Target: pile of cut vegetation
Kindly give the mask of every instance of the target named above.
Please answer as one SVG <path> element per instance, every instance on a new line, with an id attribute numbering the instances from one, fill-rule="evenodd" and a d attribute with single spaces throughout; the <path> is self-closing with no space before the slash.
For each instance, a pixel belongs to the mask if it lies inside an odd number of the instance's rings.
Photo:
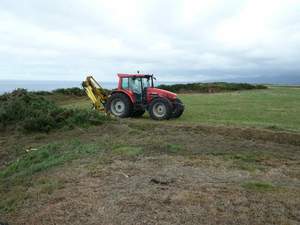
<path id="1" fill-rule="evenodd" d="M 164 85 L 159 85 L 158 88 L 159 88 L 173 92 L 180 93 L 215 93 L 219 92 L 236 91 L 244 90 L 263 89 L 267 89 L 267 86 L 261 85 L 257 85 L 245 83 L 233 83 L 219 82 L 215 82 L 213 83 L 192 83 L 184 84 Z"/>
<path id="2" fill-rule="evenodd" d="M 18 89 L 11 93 L 5 94 L 0 96 L 0 129 L 3 130 L 9 127 L 15 129 L 20 129 L 28 132 L 37 131 L 48 132 L 53 129 L 57 129 L 65 127 L 72 128 L 75 126 L 85 126 L 101 124 L 106 120 L 105 116 L 98 113 L 97 111 L 80 109 L 68 109 L 57 106 L 54 102 L 48 100 L 42 96 L 33 92 L 29 92 L 24 89 Z"/>

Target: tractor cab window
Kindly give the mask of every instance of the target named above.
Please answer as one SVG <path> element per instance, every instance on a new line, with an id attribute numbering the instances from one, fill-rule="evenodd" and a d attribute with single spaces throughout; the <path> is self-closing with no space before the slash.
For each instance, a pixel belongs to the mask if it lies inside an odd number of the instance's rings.
<path id="1" fill-rule="evenodd" d="M 151 80 L 148 76 L 148 78 L 144 78 L 142 79 L 143 81 L 143 88 L 146 88 L 151 87 Z"/>
<path id="2" fill-rule="evenodd" d="M 141 79 L 142 78 L 129 78 L 129 89 L 131 89 L 134 93 L 138 94 L 142 94 Z"/>
<path id="3" fill-rule="evenodd" d="M 124 89 L 128 89 L 129 87 L 129 85 L 128 78 L 122 78 L 122 88 Z"/>

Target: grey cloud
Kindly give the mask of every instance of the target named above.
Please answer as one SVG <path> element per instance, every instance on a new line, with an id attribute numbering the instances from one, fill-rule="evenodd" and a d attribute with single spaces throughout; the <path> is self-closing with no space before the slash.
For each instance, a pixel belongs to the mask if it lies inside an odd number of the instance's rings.
<path id="1" fill-rule="evenodd" d="M 216 0 L 208 2 L 202 1 L 141 1 L 136 0 L 120 1 L 86 1 L 82 0 L 50 1 L 31 0 L 31 1 L 2 0 L 0 11 L 0 79 L 12 78 L 17 79 L 66 79 L 81 80 L 87 72 L 97 74 L 102 80 L 111 81 L 115 79 L 115 73 L 141 71 L 160 74 L 161 78 L 166 81 L 242 80 L 257 81 L 258 77 L 262 80 L 277 80 L 291 82 L 297 81 L 299 76 L 300 68 L 298 61 L 300 54 L 300 20 L 298 16 L 300 9 L 300 4 L 293 1 L 278 0 L 276 4 L 271 1 L 246 0 L 240 1 L 235 0 L 227 1 Z M 257 3 L 258 12 L 252 10 Z"/>

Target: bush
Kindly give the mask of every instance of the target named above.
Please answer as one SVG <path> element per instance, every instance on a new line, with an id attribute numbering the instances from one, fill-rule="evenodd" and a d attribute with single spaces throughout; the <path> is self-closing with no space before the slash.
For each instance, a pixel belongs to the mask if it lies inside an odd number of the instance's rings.
<path id="1" fill-rule="evenodd" d="M 256 89 L 266 89 L 267 87 L 263 85 L 256 85 L 244 83 L 231 83 L 219 82 L 216 82 L 212 83 L 192 83 L 184 84 L 164 85 L 159 85 L 158 88 L 159 88 L 173 92 L 179 93 L 188 92 L 209 93 L 221 92 L 230 91 L 249 90 Z"/>
<path id="2" fill-rule="evenodd" d="M 56 94 L 63 95 L 76 96 L 80 97 L 82 96 L 86 96 L 86 93 L 84 89 L 76 87 L 71 87 L 73 88 L 62 88 L 56 89 L 52 91 L 28 91 L 28 93 L 30 93 L 41 96 L 47 96 Z M 108 94 L 110 94 L 112 91 L 113 90 L 105 89 L 103 90 Z M 0 100 L 1 102 L 1 98 L 5 98 L 9 95 L 12 95 L 10 94 L 3 94 L 5 95 L 0 96 Z M 19 92 L 23 89 L 17 89 L 18 93 Z"/>
<path id="3" fill-rule="evenodd" d="M 32 92 L 28 92 L 24 89 L 19 89 L 9 94 L 0 95 L 0 128 L 5 129 L 8 125 L 16 128 L 20 128 L 25 131 L 37 131 L 48 132 L 53 129 L 58 129 L 64 127 L 84 126 L 100 124 L 104 121 L 105 117 L 96 111 L 77 109 L 67 109 L 59 107 L 53 102 L 48 100 L 43 97 Z"/>
<path id="4" fill-rule="evenodd" d="M 37 95 L 47 96 L 48 95 L 52 95 L 53 93 L 49 91 L 34 91 L 33 93 Z"/>
<path id="5" fill-rule="evenodd" d="M 86 94 L 84 90 L 85 89 L 77 88 L 79 87 L 74 87 L 72 88 L 63 88 L 54 90 L 52 93 L 55 93 L 67 95 L 81 96 L 85 96 Z"/>
<path id="6" fill-rule="evenodd" d="M 80 96 L 78 97 L 82 96 L 86 96 L 86 94 L 85 90 L 77 87 L 73 87 L 71 88 L 63 88 L 54 90 L 51 92 L 47 92 L 50 94 L 60 94 L 67 95 Z M 110 94 L 112 91 L 108 89 L 104 89 L 104 91 L 108 94 Z"/>

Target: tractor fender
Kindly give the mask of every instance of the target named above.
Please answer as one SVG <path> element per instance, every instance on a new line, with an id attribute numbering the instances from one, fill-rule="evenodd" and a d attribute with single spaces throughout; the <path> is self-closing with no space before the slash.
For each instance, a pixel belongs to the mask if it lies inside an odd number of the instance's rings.
<path id="1" fill-rule="evenodd" d="M 151 93 L 147 95 L 147 100 L 149 104 L 154 100 L 158 98 L 162 98 L 170 100 L 166 97 L 167 96 L 162 95 L 159 93 Z"/>
<path id="2" fill-rule="evenodd" d="M 158 94 L 154 93 L 155 94 L 151 94 L 150 99 L 148 99 L 148 103 L 147 110 L 149 110 L 149 107 L 151 103 L 152 102 L 157 99 L 166 99 L 167 101 L 171 101 L 169 99 L 164 96 L 162 96 Z"/>
<path id="3" fill-rule="evenodd" d="M 135 97 L 132 91 L 128 90 L 120 90 L 116 89 L 118 90 L 113 90 L 111 94 L 111 95 L 117 93 L 121 93 L 125 95 L 129 98 L 133 105 L 135 101 Z"/>

